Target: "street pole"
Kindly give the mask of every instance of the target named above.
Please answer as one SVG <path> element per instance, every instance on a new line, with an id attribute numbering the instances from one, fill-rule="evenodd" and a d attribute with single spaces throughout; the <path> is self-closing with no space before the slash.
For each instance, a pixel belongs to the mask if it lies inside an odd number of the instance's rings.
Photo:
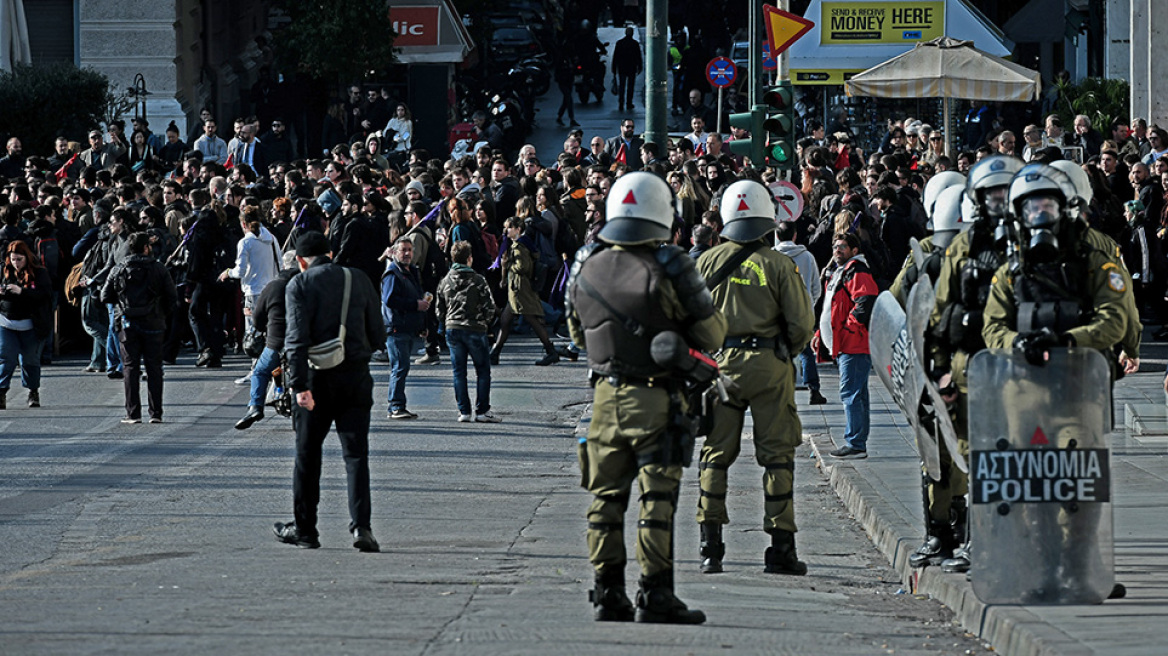
<path id="1" fill-rule="evenodd" d="M 644 136 L 646 143 L 657 143 L 661 153 L 665 153 L 668 134 L 667 118 L 668 114 L 667 87 L 668 55 L 668 0 L 648 0 L 646 22 L 646 130 Z"/>
<path id="2" fill-rule="evenodd" d="M 748 56 L 749 83 L 748 92 L 748 101 L 751 107 L 762 104 L 763 88 L 765 81 L 765 72 L 762 68 L 762 47 L 765 36 L 762 17 L 763 7 L 763 0 L 750 0 L 748 12 L 748 31 L 749 35 Z"/>

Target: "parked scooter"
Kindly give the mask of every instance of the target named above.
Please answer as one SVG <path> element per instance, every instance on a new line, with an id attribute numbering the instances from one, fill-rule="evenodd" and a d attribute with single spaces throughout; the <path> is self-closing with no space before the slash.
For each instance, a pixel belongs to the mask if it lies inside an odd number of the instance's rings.
<path id="1" fill-rule="evenodd" d="M 580 104 L 587 104 L 590 96 L 595 96 L 597 103 L 601 103 L 605 91 L 604 82 L 606 67 L 606 60 L 604 56 L 607 50 L 607 43 L 597 43 L 597 52 L 585 53 L 576 61 L 574 85 Z"/>

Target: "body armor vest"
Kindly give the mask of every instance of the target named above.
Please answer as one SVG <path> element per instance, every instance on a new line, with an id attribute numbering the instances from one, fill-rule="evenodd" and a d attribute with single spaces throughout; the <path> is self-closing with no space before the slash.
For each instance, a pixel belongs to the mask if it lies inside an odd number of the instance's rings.
<path id="1" fill-rule="evenodd" d="M 1088 323 L 1089 313 L 1080 299 L 1085 298 L 1084 282 L 1083 277 L 1070 271 L 1068 262 L 1031 266 L 1014 278 L 1014 292 L 1017 309 L 1017 331 L 1023 334 L 1047 328 L 1057 334 Z"/>
<path id="2" fill-rule="evenodd" d="M 592 254 L 578 273 L 585 283 L 578 282 L 573 288 L 572 302 L 584 330 L 590 367 L 596 373 L 607 376 L 658 377 L 668 375 L 651 357 L 650 344 L 655 334 L 668 330 L 683 332 L 681 324 L 667 318 L 661 305 L 659 285 L 665 275 L 661 265 L 657 263 L 651 251 L 604 249 Z M 586 287 L 602 296 L 604 303 L 593 297 Z"/>

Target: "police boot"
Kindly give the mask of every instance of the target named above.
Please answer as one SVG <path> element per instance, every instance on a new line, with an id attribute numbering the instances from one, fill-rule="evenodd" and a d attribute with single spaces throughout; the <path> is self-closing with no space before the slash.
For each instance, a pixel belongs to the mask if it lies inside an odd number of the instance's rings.
<path id="1" fill-rule="evenodd" d="M 795 536 L 793 532 L 780 529 L 776 529 L 771 535 L 772 541 L 772 546 L 768 547 L 765 553 L 765 572 L 801 576 L 807 573 L 807 565 L 798 559 L 795 543 Z"/>
<path id="2" fill-rule="evenodd" d="M 954 549 L 952 557 L 941 562 L 940 567 L 943 572 L 954 573 L 961 573 L 968 572 L 970 568 L 969 518 L 967 506 L 964 499 L 955 499 L 952 508 L 952 543 L 958 546 Z"/>
<path id="3" fill-rule="evenodd" d="M 943 561 L 952 557 L 953 553 L 951 538 L 951 529 L 947 522 L 941 522 L 929 519 L 926 538 L 923 544 L 913 553 L 909 557 L 910 567 L 917 568 L 940 565 Z"/>
<path id="4" fill-rule="evenodd" d="M 702 522 L 700 526 L 701 539 L 700 554 L 702 558 L 701 573 L 718 573 L 723 572 L 722 560 L 725 554 L 725 547 L 722 537 L 722 525 L 715 522 Z"/>
<path id="5" fill-rule="evenodd" d="M 626 622 L 633 621 L 635 612 L 633 605 L 627 596 L 624 575 L 624 568 L 620 566 L 608 566 L 597 572 L 595 576 L 595 588 L 589 592 L 589 599 L 593 603 L 596 621 L 609 621 Z"/>
<path id="6" fill-rule="evenodd" d="M 641 576 L 640 589 L 636 596 L 636 622 L 648 623 L 701 624 L 707 619 L 701 610 L 691 610 L 679 599 L 674 594 L 674 575 L 672 570 L 665 570 L 651 576 Z"/>

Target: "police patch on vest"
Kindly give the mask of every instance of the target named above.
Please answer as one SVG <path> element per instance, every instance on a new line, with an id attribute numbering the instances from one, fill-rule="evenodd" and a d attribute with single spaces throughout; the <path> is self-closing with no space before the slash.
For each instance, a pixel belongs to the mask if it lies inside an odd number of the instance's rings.
<path id="1" fill-rule="evenodd" d="M 1125 282 L 1122 274 L 1116 271 L 1111 271 L 1108 276 L 1108 283 L 1110 288 L 1117 293 L 1123 293 L 1126 288 Z"/>

